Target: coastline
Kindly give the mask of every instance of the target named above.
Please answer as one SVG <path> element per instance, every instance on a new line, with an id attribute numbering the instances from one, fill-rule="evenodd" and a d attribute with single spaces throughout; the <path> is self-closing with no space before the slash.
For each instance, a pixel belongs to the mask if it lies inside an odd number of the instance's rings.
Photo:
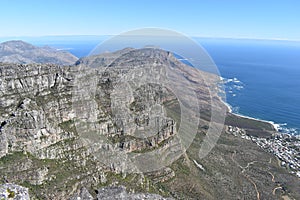
<path id="1" fill-rule="evenodd" d="M 233 113 L 231 105 L 226 102 L 223 100 L 221 100 L 227 108 L 229 113 L 233 114 L 234 115 L 242 118 L 249 119 L 261 122 L 270 124 L 274 129 L 274 131 L 279 132 L 280 126 L 280 125 L 275 123 L 272 121 L 265 120 L 259 119 L 252 117 L 236 113 Z"/>

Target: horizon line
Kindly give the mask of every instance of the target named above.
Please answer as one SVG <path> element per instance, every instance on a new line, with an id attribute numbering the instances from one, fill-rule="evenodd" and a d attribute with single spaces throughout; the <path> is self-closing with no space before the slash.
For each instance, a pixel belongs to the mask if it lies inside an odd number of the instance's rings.
<path id="1" fill-rule="evenodd" d="M 185 35 L 185 36 L 193 38 L 212 39 L 223 39 L 242 40 L 258 40 L 277 41 L 281 41 L 296 42 L 300 42 L 300 39 L 279 38 L 269 38 L 251 37 L 231 37 L 213 36 L 200 36 L 202 35 L 196 36 L 198 35 L 191 36 Z M 72 35 L 67 34 L 65 35 L 53 35 L 27 36 L 0 36 L 0 39 L 17 38 L 36 38 L 55 37 L 111 37 L 119 35 L 117 34 L 108 34 L 98 35 L 94 34 Z"/>

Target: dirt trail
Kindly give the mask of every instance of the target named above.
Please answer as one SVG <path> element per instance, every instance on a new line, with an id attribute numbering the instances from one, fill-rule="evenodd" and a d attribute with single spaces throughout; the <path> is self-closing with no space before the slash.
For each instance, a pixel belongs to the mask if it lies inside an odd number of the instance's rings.
<path id="1" fill-rule="evenodd" d="M 247 169 L 252 165 L 256 163 L 258 161 L 252 161 L 248 163 L 247 164 L 245 167 L 241 166 L 235 159 L 234 161 L 235 154 L 236 156 L 236 151 L 234 151 L 234 152 L 231 156 L 232 161 L 242 169 L 242 172 L 241 172 L 246 179 L 253 184 L 254 188 L 256 192 L 257 200 L 260 200 L 260 194 L 257 187 L 256 183 L 247 175 L 244 174 L 244 173 L 246 170 Z"/>
<path id="2" fill-rule="evenodd" d="M 257 185 L 255 183 L 249 176 L 245 175 L 244 175 L 254 186 L 257 196 L 257 200 L 260 200 L 260 194 L 258 190 Z"/>
<path id="3" fill-rule="evenodd" d="M 274 175 L 270 172 L 268 172 L 272 177 L 272 182 L 275 183 L 275 179 Z"/>

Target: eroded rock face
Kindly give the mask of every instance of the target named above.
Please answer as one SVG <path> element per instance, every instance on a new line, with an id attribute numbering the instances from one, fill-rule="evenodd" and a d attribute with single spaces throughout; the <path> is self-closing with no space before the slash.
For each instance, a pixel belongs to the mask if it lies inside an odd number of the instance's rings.
<path id="1" fill-rule="evenodd" d="M 0 156 L 3 156 L 10 152 L 19 151 L 25 151 L 34 154 L 38 154 L 40 150 L 65 139 L 70 138 L 74 136 L 74 132 L 63 130 L 63 128 L 59 125 L 70 120 L 75 116 L 72 116 L 71 98 L 71 77 L 70 68 L 62 68 L 58 66 L 50 65 L 41 66 L 36 64 L 30 65 L 8 65 L 3 64 L 1 67 L 1 95 L 0 99 L 1 109 L 0 119 L 1 123 L 1 139 L 0 143 L 1 149 Z"/>
<path id="2" fill-rule="evenodd" d="M 161 196 L 156 194 L 144 193 L 129 193 L 126 191 L 126 187 L 122 186 L 111 186 L 113 187 L 108 187 L 102 188 L 98 190 L 97 199 L 100 200 L 126 200 L 124 199 L 131 200 L 138 200 L 142 199 L 155 200 L 167 200 L 167 199 L 171 200 L 173 198 L 164 198 Z"/>
<path id="3" fill-rule="evenodd" d="M 53 185 L 42 192 L 45 197 L 55 199 L 56 196 L 65 198 L 75 192 L 78 185 L 91 184 L 110 184 L 106 172 L 121 173 L 124 179 L 130 171 L 138 172 L 148 167 L 147 163 L 137 167 L 130 160 L 126 155 L 131 152 L 137 155 L 157 151 L 167 158 L 180 156 L 182 149 L 177 131 L 180 124 L 180 109 L 179 102 L 174 92 L 167 87 L 159 84 L 159 79 L 152 81 L 152 77 L 159 78 L 164 66 L 172 65 L 176 72 L 172 73 L 180 78 L 180 74 L 184 66 L 167 52 L 149 49 L 139 51 L 139 50 L 126 49 L 115 54 L 105 55 L 103 59 L 96 59 L 80 61 L 77 66 L 63 67 L 51 64 L 0 64 L 0 159 L 2 156 L 1 168 L 3 179 L 11 182 L 26 183 L 34 186 Z M 131 96 L 126 83 L 131 81 L 137 84 L 131 88 Z M 144 76 L 153 66 L 153 62 L 155 67 L 150 77 Z M 82 67 L 91 62 L 94 68 Z M 65 191 L 55 189 L 67 185 Z M 210 95 L 204 92 L 203 96 Z M 170 146 L 173 151 L 168 151 Z M 75 173 L 70 173 L 71 169 Z M 171 178 L 175 175 L 171 173 Z M 105 138 L 104 143 L 101 139 Z"/>
<path id="4" fill-rule="evenodd" d="M 79 194 L 75 194 L 74 196 L 69 199 L 71 200 L 91 200 L 95 199 L 93 197 L 85 187 L 84 187 L 80 189 Z"/>
<path id="5" fill-rule="evenodd" d="M 167 110 L 180 105 L 173 92 L 155 82 L 144 80 L 146 85 L 141 85 L 141 80 L 133 89 L 133 93 L 129 100 L 121 100 L 114 97 L 128 96 L 127 88 L 119 90 L 119 82 L 127 75 L 132 82 L 139 79 L 139 75 L 145 72 L 140 70 L 140 66 L 151 69 L 154 61 L 158 71 L 165 64 L 170 56 L 167 52 L 151 50 L 144 50 L 140 59 L 138 51 L 117 59 L 104 69 L 102 65 L 95 71 L 87 70 L 79 70 L 79 66 L 69 67 L 61 67 L 54 65 L 40 65 L 36 64 L 24 65 L 2 64 L 0 68 L 1 77 L 0 88 L 1 95 L 0 99 L 1 109 L 0 117 L 1 127 L 0 158 L 8 153 L 16 151 L 25 151 L 43 159 L 48 158 L 52 159 L 65 157 L 64 152 L 73 149 L 82 148 L 83 144 L 79 142 L 70 147 L 58 146 L 54 144 L 70 139 L 78 140 L 82 136 L 89 138 L 82 130 L 78 131 L 78 127 L 91 132 L 95 131 L 109 139 L 113 148 L 120 148 L 130 152 L 155 148 L 161 143 L 176 135 L 177 130 L 180 120 L 174 118 Z M 93 126 L 86 128 L 84 124 L 79 125 L 78 118 L 93 121 Z M 92 85 L 96 87 L 93 94 L 89 93 L 85 94 L 86 88 Z M 145 60 L 147 56 L 152 56 L 152 59 Z M 180 109 L 178 109 L 176 114 L 180 116 Z M 136 56 L 136 60 L 132 60 L 132 56 Z M 154 73 L 150 76 L 158 77 Z M 124 64 L 128 67 L 124 70 Z"/>

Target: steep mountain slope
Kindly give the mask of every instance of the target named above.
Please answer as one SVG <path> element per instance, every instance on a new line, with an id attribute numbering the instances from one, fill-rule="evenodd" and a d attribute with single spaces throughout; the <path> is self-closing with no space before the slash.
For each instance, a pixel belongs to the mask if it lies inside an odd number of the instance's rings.
<path id="1" fill-rule="evenodd" d="M 256 129 L 269 135 L 274 132 L 268 124 L 248 119 L 247 123 L 238 123 L 239 117 L 232 115 L 226 118 L 225 127 L 216 145 L 205 158 L 200 159 L 199 152 L 206 138 L 212 117 L 211 109 L 215 109 L 221 113 L 227 109 L 218 96 L 217 86 L 219 77 L 195 69 L 181 63 L 169 52 L 158 49 L 126 49 L 122 51 L 81 59 L 76 66 L 61 66 L 46 64 L 0 64 L 0 174 L 1 182 L 11 182 L 29 188 L 30 197 L 45 199 L 64 199 L 81 197 L 100 198 L 110 195 L 117 196 L 128 195 L 129 199 L 147 197 L 154 199 L 161 196 L 179 199 L 279 199 L 283 197 L 300 198 L 299 187 L 299 179 L 280 166 L 275 156 L 262 149 L 250 140 L 246 140 L 228 133 L 227 125 L 240 126 L 244 132 L 254 133 Z M 191 135 L 194 119 L 199 119 L 195 135 Z M 159 155 L 156 160 L 145 160 L 143 156 Z M 194 105 L 199 105 L 199 109 L 194 110 Z M 212 98 L 218 103 L 212 104 Z"/>
<path id="2" fill-rule="evenodd" d="M 37 47 L 25 42 L 21 41 L 8 41 L 0 44 L 0 62 L 15 63 L 29 64 L 30 63 L 49 63 L 63 65 L 69 65 L 74 64 L 77 60 L 77 58 L 73 55 L 67 52 L 61 51 L 48 47 Z"/>

